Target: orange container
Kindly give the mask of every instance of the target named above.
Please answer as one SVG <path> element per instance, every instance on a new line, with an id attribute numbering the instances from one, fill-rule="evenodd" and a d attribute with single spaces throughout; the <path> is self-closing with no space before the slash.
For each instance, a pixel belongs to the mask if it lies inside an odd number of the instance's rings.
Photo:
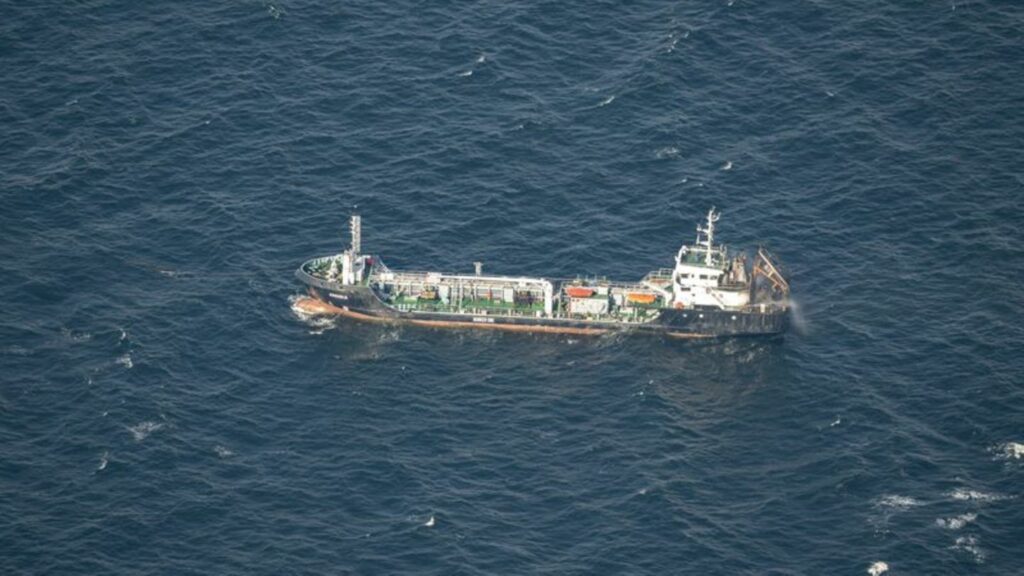
<path id="1" fill-rule="evenodd" d="M 591 296 L 595 291 L 591 288 L 587 287 L 571 286 L 566 288 L 566 292 L 570 297 L 579 298 L 586 298 Z"/>
<path id="2" fill-rule="evenodd" d="M 657 298 L 656 294 L 646 293 L 627 293 L 627 300 L 630 302 L 644 304 L 650 304 L 654 303 Z"/>

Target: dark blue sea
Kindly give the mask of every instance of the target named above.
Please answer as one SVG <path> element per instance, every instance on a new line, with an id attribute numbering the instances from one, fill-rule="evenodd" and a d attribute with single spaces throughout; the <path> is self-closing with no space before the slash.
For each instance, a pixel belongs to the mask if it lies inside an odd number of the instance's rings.
<path id="1" fill-rule="evenodd" d="M 822 575 L 1024 574 L 1024 4 L 1010 1 L 589 2 L 310 2 L 305 0 L 210 2 L 6 2 L 0 33 L 0 574 L 332 574 L 623 574 Z M 470 271 L 479 259 L 487 272 L 558 277 L 598 274 L 629 281 L 666 265 L 712 205 L 723 211 L 717 237 L 737 248 L 771 247 L 789 274 L 798 315 L 784 338 L 684 342 L 637 336 L 574 337 L 388 327 L 305 317 L 292 309 L 301 288 L 292 273 L 303 260 L 346 249 L 348 215 L 363 215 L 363 247 L 395 268 Z"/>

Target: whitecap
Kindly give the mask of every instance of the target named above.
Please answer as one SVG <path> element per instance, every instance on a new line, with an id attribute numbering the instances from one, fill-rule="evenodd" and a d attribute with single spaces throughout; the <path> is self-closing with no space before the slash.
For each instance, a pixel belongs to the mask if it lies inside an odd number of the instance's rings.
<path id="1" fill-rule="evenodd" d="M 731 170 L 733 167 L 733 163 L 730 161 L 726 161 L 724 165 L 721 168 L 721 170 L 726 171 Z"/>
<path id="2" fill-rule="evenodd" d="M 426 527 L 430 528 L 434 527 L 436 523 L 436 519 L 432 514 L 429 519 L 423 524 Z"/>
<path id="3" fill-rule="evenodd" d="M 163 424 L 150 421 L 145 421 L 128 428 L 137 442 L 141 442 L 152 433 L 163 427 Z"/>
<path id="4" fill-rule="evenodd" d="M 841 417 L 836 417 L 836 419 L 828 426 L 833 427 L 840 425 L 842 421 Z"/>
<path id="5" fill-rule="evenodd" d="M 958 530 L 970 523 L 974 522 L 978 515 L 974 513 L 966 513 L 955 517 L 949 518 L 940 518 L 936 519 L 936 525 L 942 528 L 953 530 Z"/>
<path id="6" fill-rule="evenodd" d="M 921 502 L 914 498 L 909 496 L 895 495 L 884 495 L 876 501 L 876 506 L 903 511 L 913 507 L 921 505 Z"/>
<path id="7" fill-rule="evenodd" d="M 320 335 L 329 329 L 335 326 L 335 319 L 326 317 L 313 317 L 305 322 L 314 329 L 308 330 L 308 334 L 313 335 Z"/>
<path id="8" fill-rule="evenodd" d="M 1012 497 L 1003 495 L 959 488 L 949 493 L 949 497 L 956 500 L 967 501 L 990 502 L 1004 500 Z"/>
<path id="9" fill-rule="evenodd" d="M 214 448 L 215 453 L 221 458 L 226 458 L 232 456 L 234 453 L 229 449 L 225 447 L 217 444 Z"/>
<path id="10" fill-rule="evenodd" d="M 473 74 L 473 70 L 468 70 L 458 74 L 459 77 L 467 77 L 472 75 Z"/>
<path id="11" fill-rule="evenodd" d="M 668 157 L 676 157 L 680 154 L 678 148 L 674 147 L 664 147 L 657 150 L 655 154 L 657 159 L 662 159 Z"/>
<path id="12" fill-rule="evenodd" d="M 1007 459 L 1020 459 L 1024 458 L 1024 443 L 1016 442 L 1007 442 L 999 447 L 1000 453 L 1000 457 Z"/>
<path id="13" fill-rule="evenodd" d="M 123 366 L 127 369 L 131 369 L 134 365 L 131 357 L 131 352 L 125 354 L 118 358 L 117 357 L 116 363 Z"/>
<path id="14" fill-rule="evenodd" d="M 484 54 L 480 54 L 475 61 L 475 63 L 479 64 L 483 64 L 486 60 L 486 55 Z"/>
<path id="15" fill-rule="evenodd" d="M 985 558 L 985 553 L 978 545 L 978 541 L 976 537 L 971 535 L 958 537 L 954 544 L 950 549 L 969 552 L 977 563 L 982 563 Z"/>
<path id="16" fill-rule="evenodd" d="M 867 573 L 871 576 L 879 576 L 883 574 L 889 570 L 889 566 L 886 562 L 882 561 L 877 561 L 868 566 Z"/>
<path id="17" fill-rule="evenodd" d="M 64 337 L 73 341 L 74 342 L 83 342 L 88 341 L 92 339 L 92 334 L 85 332 L 78 332 L 65 327 L 61 328 L 61 332 Z"/>
<path id="18" fill-rule="evenodd" d="M 109 455 L 110 455 L 109 451 L 105 451 L 101 456 L 99 464 L 96 471 L 101 471 L 105 469 L 109 462 Z"/>
<path id="19" fill-rule="evenodd" d="M 615 100 L 616 97 L 617 96 L 613 95 L 608 97 L 601 102 L 600 102 L 598 106 L 602 107 L 606 106 L 610 104 Z"/>

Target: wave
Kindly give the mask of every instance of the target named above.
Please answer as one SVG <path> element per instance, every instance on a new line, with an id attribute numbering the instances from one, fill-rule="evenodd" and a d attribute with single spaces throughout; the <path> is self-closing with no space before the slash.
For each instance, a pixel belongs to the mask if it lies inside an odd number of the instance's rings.
<path id="1" fill-rule="evenodd" d="M 972 535 L 958 537 L 951 549 L 970 553 L 977 564 L 984 562 L 985 557 L 985 553 L 978 545 L 978 539 Z"/>
<path id="2" fill-rule="evenodd" d="M 1002 459 L 1012 459 L 1017 460 L 1024 459 L 1024 443 L 1016 442 L 1008 442 L 992 448 L 994 449 L 991 450 L 997 452 L 997 458 Z"/>
<path id="3" fill-rule="evenodd" d="M 902 511 L 906 510 L 912 507 L 920 506 L 922 503 L 913 497 L 898 495 L 884 495 L 876 501 L 876 506 Z"/>
<path id="4" fill-rule="evenodd" d="M 883 574 L 889 570 L 889 566 L 886 562 L 882 561 L 877 561 L 868 566 L 867 573 L 871 576 L 879 576 Z"/>
<path id="5" fill-rule="evenodd" d="M 81 332 L 64 327 L 61 328 L 61 333 L 63 337 L 74 342 L 86 342 L 92 339 L 92 334 L 87 332 Z"/>
<path id="6" fill-rule="evenodd" d="M 977 513 L 966 513 L 955 517 L 949 518 L 938 518 L 935 522 L 937 526 L 952 530 L 958 530 L 962 528 L 966 525 L 975 521 L 977 517 Z"/>
<path id="7" fill-rule="evenodd" d="M 989 502 L 999 501 L 1014 498 L 1010 496 L 993 493 L 988 493 L 979 491 L 960 488 L 948 493 L 949 497 L 955 500 L 966 501 Z"/>
<path id="8" fill-rule="evenodd" d="M 136 442 L 141 442 L 151 434 L 156 431 L 162 428 L 164 424 L 151 421 L 145 421 L 128 428 Z"/>

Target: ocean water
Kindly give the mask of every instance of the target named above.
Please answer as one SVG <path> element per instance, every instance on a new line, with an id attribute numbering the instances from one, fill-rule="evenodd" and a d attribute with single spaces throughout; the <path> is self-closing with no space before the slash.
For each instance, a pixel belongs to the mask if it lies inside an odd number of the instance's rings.
<path id="1" fill-rule="evenodd" d="M 8 3 L 0 26 L 0 574 L 864 574 L 888 566 L 888 574 L 1024 574 L 1024 189 L 1024 4 L 992 1 L 878 2 L 354 2 L 261 1 L 161 3 L 96 1 Z M 306 258 L 341 251 L 351 210 L 363 214 L 363 247 L 396 267 L 470 271 L 476 259 L 493 273 L 633 278 L 667 264 L 712 204 L 723 211 L 719 238 L 739 248 L 768 244 L 788 269 L 800 316 L 783 339 L 682 342 L 626 337 L 574 338 L 381 327 L 302 317 L 291 309 L 300 288 L 291 273 Z"/>

